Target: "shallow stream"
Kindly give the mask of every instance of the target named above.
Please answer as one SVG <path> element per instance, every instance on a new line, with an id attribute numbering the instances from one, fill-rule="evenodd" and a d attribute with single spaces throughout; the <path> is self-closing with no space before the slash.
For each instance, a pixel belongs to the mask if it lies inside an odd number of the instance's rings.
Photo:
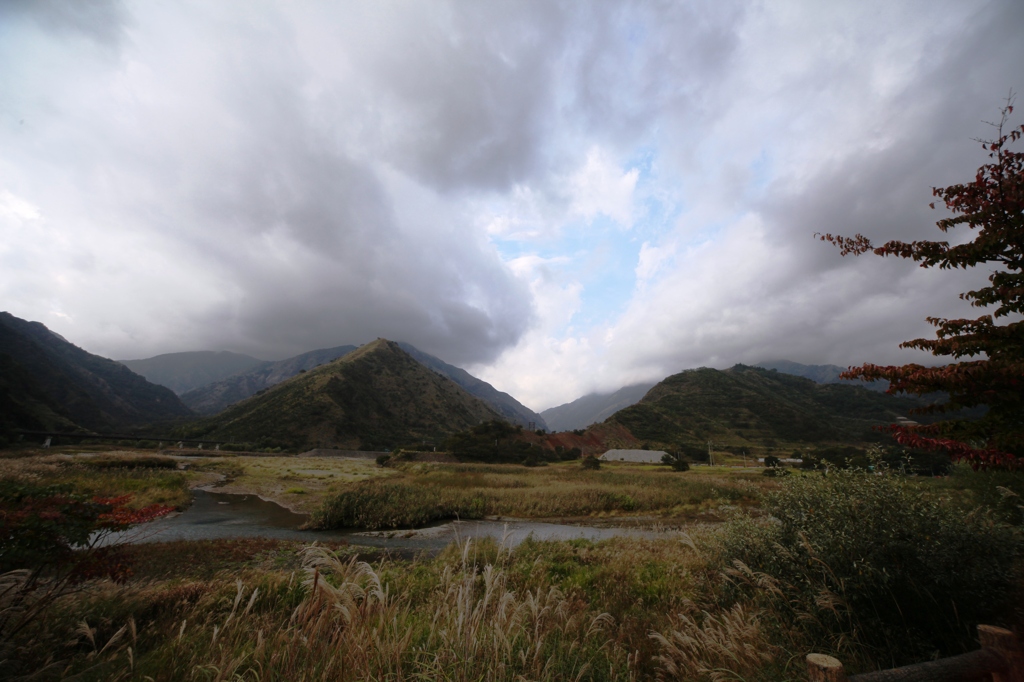
<path id="1" fill-rule="evenodd" d="M 307 541 L 344 540 L 352 544 L 401 550 L 439 551 L 456 539 L 492 537 L 508 546 L 515 546 L 530 536 L 538 540 L 564 540 L 577 539 L 600 540 L 618 536 L 654 538 L 672 536 L 676 532 L 633 528 L 582 526 L 521 520 L 507 521 L 480 520 L 454 521 L 414 530 L 381 531 L 377 532 L 344 530 L 326 531 L 298 530 L 308 519 L 307 515 L 294 513 L 275 503 L 261 499 L 255 495 L 220 493 L 193 489 L 193 504 L 185 511 L 139 527 L 118 538 L 131 542 L 150 542 L 257 537 Z"/>

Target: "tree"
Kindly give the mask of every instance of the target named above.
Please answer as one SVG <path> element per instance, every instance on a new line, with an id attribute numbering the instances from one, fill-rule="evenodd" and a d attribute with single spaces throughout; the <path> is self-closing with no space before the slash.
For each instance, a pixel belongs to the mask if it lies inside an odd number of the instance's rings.
<path id="1" fill-rule="evenodd" d="M 132 572 L 122 544 L 106 542 L 109 536 L 168 514 L 174 508 L 155 504 L 139 509 L 129 507 L 130 495 L 112 498 L 88 497 L 65 485 L 43 486 L 16 480 L 2 480 L 0 484 L 0 656 L 9 640 L 71 587 L 92 578 L 106 577 L 119 582 L 127 579 Z"/>
<path id="2" fill-rule="evenodd" d="M 681 453 L 676 452 L 674 453 L 670 452 L 663 455 L 661 461 L 662 463 L 670 466 L 673 470 L 682 472 L 690 470 L 690 462 L 688 458 Z"/>
<path id="3" fill-rule="evenodd" d="M 974 467 L 1001 466 L 1015 468 L 1024 461 L 1024 323 L 1020 319 L 1024 304 L 1024 153 L 1010 151 L 1007 146 L 1021 139 L 1024 125 L 1005 131 L 1013 106 L 1012 92 L 1002 110 L 995 140 L 979 140 L 993 162 L 980 166 L 973 182 L 932 189 L 954 215 L 936 222 L 942 233 L 963 226 L 976 231 L 973 240 L 952 246 L 946 241 L 890 241 L 877 248 L 860 233 L 852 238 L 829 234 L 816 236 L 839 247 L 842 255 L 867 253 L 911 259 L 925 268 L 964 269 L 993 262 L 997 267 L 988 278 L 989 286 L 959 295 L 976 307 L 996 306 L 994 313 L 971 319 L 926 318 L 936 329 L 936 338 L 907 340 L 899 347 L 927 350 L 936 356 L 952 358 L 956 361 L 936 368 L 913 364 L 898 366 L 863 365 L 844 372 L 843 379 L 889 380 L 889 393 L 930 394 L 940 392 L 949 397 L 915 412 L 949 415 L 929 425 L 894 425 L 889 427 L 898 442 L 906 447 L 947 451 L 953 458 L 970 462 Z M 962 409 L 981 406 L 988 408 L 983 417 L 971 421 L 952 414 Z"/>

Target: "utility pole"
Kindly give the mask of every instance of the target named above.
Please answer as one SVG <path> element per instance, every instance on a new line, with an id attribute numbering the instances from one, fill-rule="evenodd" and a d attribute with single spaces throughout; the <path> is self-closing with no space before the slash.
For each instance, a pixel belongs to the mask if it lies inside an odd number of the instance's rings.
<path id="1" fill-rule="evenodd" d="M 714 460 L 712 448 L 712 442 L 709 438 L 708 445 L 709 465 L 714 467 Z"/>

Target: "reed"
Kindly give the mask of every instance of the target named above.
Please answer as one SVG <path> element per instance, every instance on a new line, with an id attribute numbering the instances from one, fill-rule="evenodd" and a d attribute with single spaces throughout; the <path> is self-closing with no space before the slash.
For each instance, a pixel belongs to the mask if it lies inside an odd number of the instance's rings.
<path id="1" fill-rule="evenodd" d="M 444 519 L 459 518 L 467 519 L 495 516 L 530 518 L 582 517 L 608 515 L 653 514 L 666 517 L 691 518 L 709 514 L 723 507 L 750 506 L 758 496 L 759 484 L 734 476 L 684 476 L 657 469 L 607 467 L 597 472 L 585 471 L 576 466 L 554 466 L 538 468 L 433 464 L 428 466 L 414 465 L 393 478 L 363 481 L 349 485 L 336 495 L 327 499 L 314 514 L 310 525 L 315 528 L 350 528 L 385 529 L 413 527 Z"/>

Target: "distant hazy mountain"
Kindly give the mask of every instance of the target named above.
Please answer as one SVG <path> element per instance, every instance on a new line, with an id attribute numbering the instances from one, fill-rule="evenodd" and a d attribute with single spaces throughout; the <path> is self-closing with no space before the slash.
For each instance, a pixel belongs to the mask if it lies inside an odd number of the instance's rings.
<path id="1" fill-rule="evenodd" d="M 534 423 L 536 429 L 549 429 L 548 425 L 542 416 L 521 404 L 509 394 L 499 391 L 488 383 L 473 376 L 461 368 L 451 365 L 406 343 L 400 342 L 398 344 L 405 352 L 425 366 L 449 378 L 471 394 L 485 401 L 508 421 L 524 426 Z"/>
<path id="2" fill-rule="evenodd" d="M 706 368 L 685 371 L 667 378 L 651 389 L 639 403 L 616 413 L 608 420 L 624 426 L 637 438 L 661 443 L 702 444 L 711 439 L 720 445 L 750 446 L 770 443 L 861 442 L 878 440 L 880 434 L 871 427 L 894 422 L 921 401 L 868 391 L 860 387 L 837 383 L 820 384 L 808 379 L 761 368 L 738 365 L 724 371 Z"/>
<path id="3" fill-rule="evenodd" d="M 153 383 L 168 387 L 178 395 L 246 370 L 265 362 L 261 360 L 247 355 L 225 351 L 195 351 L 165 354 L 145 359 L 129 360 L 121 360 L 120 362 Z"/>
<path id="4" fill-rule="evenodd" d="M 620 410 L 637 403 L 656 384 L 652 382 L 631 385 L 608 394 L 589 394 L 569 403 L 545 410 L 541 414 L 552 431 L 560 432 L 585 428 L 592 424 L 601 422 Z"/>
<path id="5" fill-rule="evenodd" d="M 350 449 L 380 449 L 420 443 L 438 444 L 448 436 L 486 421 L 503 418 L 495 410 L 448 379 L 415 360 L 394 342 L 380 339 L 329 363 L 293 377 L 188 428 L 188 435 L 255 443 L 276 444 L 294 448 L 331 447 Z"/>
<path id="6" fill-rule="evenodd" d="M 889 382 L 884 380 L 870 382 L 842 379 L 838 376 L 847 369 L 834 365 L 807 365 L 785 360 L 776 360 L 766 362 L 756 363 L 756 366 L 771 370 L 773 369 L 786 374 L 807 378 L 817 383 L 830 384 L 834 383 L 861 386 L 869 390 L 880 392 L 885 392 L 888 388 Z"/>
<path id="7" fill-rule="evenodd" d="M 6 428 L 72 430 L 79 428 L 98 431 L 125 430 L 155 422 L 191 416 L 191 411 L 167 388 L 153 384 L 118 362 L 91 354 L 73 345 L 38 322 L 28 322 L 3 311 L 0 315 L 0 425 Z"/>
<path id="8" fill-rule="evenodd" d="M 333 348 L 315 350 L 280 361 L 264 361 L 233 375 L 186 392 L 181 397 L 184 403 L 200 414 L 215 414 L 240 401 L 290 378 L 304 371 L 308 371 L 345 355 L 356 350 L 356 346 L 346 345 Z"/>

